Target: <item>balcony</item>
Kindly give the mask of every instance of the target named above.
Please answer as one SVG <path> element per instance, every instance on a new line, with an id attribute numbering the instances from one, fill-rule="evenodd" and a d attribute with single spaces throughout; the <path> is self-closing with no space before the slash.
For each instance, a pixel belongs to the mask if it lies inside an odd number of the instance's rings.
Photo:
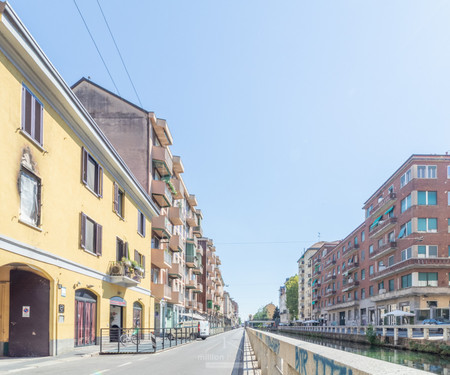
<path id="1" fill-rule="evenodd" d="M 165 284 L 159 284 L 151 282 L 151 290 L 153 295 L 158 299 L 162 299 L 171 300 L 172 296 L 172 291 L 171 287 Z"/>
<path id="2" fill-rule="evenodd" d="M 173 156 L 173 171 L 178 174 L 184 173 L 184 167 L 180 156 Z"/>
<path id="3" fill-rule="evenodd" d="M 375 260 L 379 258 L 383 257 L 388 254 L 395 251 L 397 248 L 397 242 L 393 241 L 391 241 L 386 244 L 382 245 L 382 246 L 375 250 L 370 254 L 369 253 L 369 257 L 371 260 Z"/>
<path id="4" fill-rule="evenodd" d="M 157 120 L 153 123 L 153 127 L 156 134 L 161 145 L 166 146 L 172 145 L 173 142 L 171 134 L 167 124 L 166 120 L 162 119 L 155 119 Z"/>
<path id="5" fill-rule="evenodd" d="M 324 297 L 325 295 L 325 297 L 329 297 L 334 295 L 336 294 L 336 290 L 333 290 L 329 289 L 331 290 L 326 290 Z"/>
<path id="6" fill-rule="evenodd" d="M 183 304 L 184 302 L 184 295 L 182 292 L 178 291 L 172 291 L 172 295 L 171 302 L 174 304 Z"/>
<path id="7" fill-rule="evenodd" d="M 184 197 L 184 187 L 180 179 L 170 179 L 172 185 L 175 190 L 175 194 L 172 194 L 174 200 L 183 199 Z"/>
<path id="8" fill-rule="evenodd" d="M 168 250 L 164 249 L 158 249 L 152 248 L 151 251 L 151 263 L 160 268 L 161 269 L 167 269 L 171 268 L 172 264 L 172 256 Z"/>
<path id="9" fill-rule="evenodd" d="M 188 202 L 191 207 L 193 207 L 197 206 L 198 203 L 197 202 L 195 195 L 190 194 L 187 199 Z"/>
<path id="10" fill-rule="evenodd" d="M 214 287 L 214 283 L 213 280 L 212 280 L 208 278 L 206 282 L 207 283 L 207 287 L 209 288 L 213 288 Z"/>
<path id="11" fill-rule="evenodd" d="M 193 268 L 193 273 L 197 275 L 199 275 L 203 274 L 203 265 L 199 263 L 197 266 L 198 267 Z"/>
<path id="12" fill-rule="evenodd" d="M 320 257 L 315 259 L 314 259 L 313 263 L 315 264 L 316 263 L 320 263 L 321 259 Z"/>
<path id="13" fill-rule="evenodd" d="M 111 283 L 125 287 L 132 287 L 137 286 L 139 283 L 140 285 L 141 277 L 140 273 L 134 270 L 131 266 L 127 266 L 124 262 L 113 261 L 109 263 L 108 275 L 110 275 L 109 280 Z"/>
<path id="14" fill-rule="evenodd" d="M 173 165 L 172 158 L 167 148 L 160 146 L 153 146 L 152 151 L 152 157 L 153 163 L 155 167 L 158 171 L 161 177 L 172 176 Z"/>
<path id="15" fill-rule="evenodd" d="M 396 193 L 391 193 L 388 195 L 374 206 L 371 212 L 370 217 L 377 217 L 384 212 L 397 201 L 397 197 Z"/>
<path id="16" fill-rule="evenodd" d="M 186 241 L 188 243 L 193 244 L 196 249 L 198 246 L 198 241 L 197 237 L 192 237 L 194 238 L 187 238 Z"/>
<path id="17" fill-rule="evenodd" d="M 180 207 L 170 207 L 168 210 L 168 217 L 170 221 L 173 225 L 182 225 L 183 223 L 181 212 L 182 211 Z"/>
<path id="18" fill-rule="evenodd" d="M 212 293 L 207 293 L 206 296 L 207 301 L 212 301 L 213 299 L 214 298 Z M 210 308 L 209 306 L 208 308 Z"/>
<path id="19" fill-rule="evenodd" d="M 336 275 L 333 275 L 329 274 L 325 277 L 324 282 L 328 282 L 329 281 L 334 280 L 336 279 Z"/>
<path id="20" fill-rule="evenodd" d="M 221 265 L 221 261 L 219 257 L 220 256 L 216 256 L 216 263 L 217 265 Z"/>
<path id="21" fill-rule="evenodd" d="M 157 202 L 160 207 L 168 207 L 172 206 L 173 202 L 173 199 L 172 194 L 168 187 L 166 182 L 161 180 L 152 180 L 151 183 L 151 190 L 153 199 Z"/>
<path id="22" fill-rule="evenodd" d="M 169 241 L 169 247 L 172 251 L 177 252 L 183 251 L 185 249 L 184 242 L 181 236 L 177 234 L 172 236 Z"/>
<path id="23" fill-rule="evenodd" d="M 215 273 L 214 272 L 215 266 L 211 264 L 208 264 L 206 268 L 207 272 L 211 274 Z"/>
<path id="24" fill-rule="evenodd" d="M 348 268 L 347 269 L 347 273 L 349 273 L 358 268 L 359 268 L 359 262 L 352 262 L 349 264 L 347 264 Z"/>
<path id="25" fill-rule="evenodd" d="M 198 282 L 196 287 L 194 288 L 193 292 L 196 293 L 202 293 L 203 291 L 203 286 L 202 284 Z"/>
<path id="26" fill-rule="evenodd" d="M 209 260 L 213 260 L 214 254 L 212 251 L 208 249 L 206 252 L 207 259 Z"/>
<path id="27" fill-rule="evenodd" d="M 198 308 L 197 307 L 197 301 L 189 300 L 187 300 L 186 303 L 186 307 L 194 309 Z"/>
<path id="28" fill-rule="evenodd" d="M 396 217 L 392 217 L 385 220 L 380 220 L 377 225 L 369 230 L 369 235 L 370 239 L 378 237 L 384 234 L 395 226 L 397 222 L 397 218 Z"/>
<path id="29" fill-rule="evenodd" d="M 170 278 L 182 278 L 183 274 L 183 270 L 181 265 L 178 263 L 172 263 L 172 265 L 168 272 Z"/>
<path id="30" fill-rule="evenodd" d="M 166 215 L 158 215 L 160 216 L 156 216 L 152 217 L 152 230 L 158 234 L 161 238 L 170 238 L 172 234 L 173 228 L 173 226 L 168 219 Z"/>
<path id="31" fill-rule="evenodd" d="M 199 312 L 203 312 L 203 303 L 199 302 L 197 302 L 197 309 Z"/>
<path id="32" fill-rule="evenodd" d="M 188 280 L 187 280 L 185 285 L 186 289 L 193 289 L 197 288 L 197 281 L 192 279 Z"/>
<path id="33" fill-rule="evenodd" d="M 352 243 L 349 247 L 347 247 L 345 252 L 342 252 L 346 255 L 350 255 L 360 248 L 360 246 L 361 245 L 357 244 Z"/>
<path id="34" fill-rule="evenodd" d="M 196 253 L 201 257 L 203 257 L 204 252 L 202 247 L 201 246 L 197 246 L 196 249 Z"/>
<path id="35" fill-rule="evenodd" d="M 432 268 L 443 269 L 450 269 L 450 258 L 411 258 L 406 260 L 399 262 L 389 267 L 385 267 L 372 275 L 370 275 L 370 280 L 373 281 L 379 280 L 397 273 L 405 271 L 411 269 Z"/>
<path id="36" fill-rule="evenodd" d="M 359 281 L 351 279 L 346 283 L 348 284 L 343 285 L 343 289 L 342 290 L 343 292 L 347 292 L 359 286 Z"/>
<path id="37" fill-rule="evenodd" d="M 186 221 L 189 226 L 194 227 L 198 225 L 198 221 L 197 216 L 192 210 L 188 209 L 187 212 L 186 217 Z"/>
<path id="38" fill-rule="evenodd" d="M 335 265 L 336 264 L 336 260 L 330 259 L 328 259 L 325 264 L 324 266 L 324 270 L 330 267 Z"/>
<path id="39" fill-rule="evenodd" d="M 199 237 L 203 237 L 203 231 L 201 226 L 199 224 L 198 226 L 194 226 L 193 228 L 193 232 L 194 236 Z"/>

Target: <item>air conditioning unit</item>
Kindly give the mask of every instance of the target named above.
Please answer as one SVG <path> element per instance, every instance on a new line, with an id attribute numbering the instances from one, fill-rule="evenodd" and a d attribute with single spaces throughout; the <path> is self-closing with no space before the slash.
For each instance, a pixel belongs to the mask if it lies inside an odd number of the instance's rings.
<path id="1" fill-rule="evenodd" d="M 379 292 L 379 294 L 385 294 L 386 293 L 386 289 L 380 289 Z"/>

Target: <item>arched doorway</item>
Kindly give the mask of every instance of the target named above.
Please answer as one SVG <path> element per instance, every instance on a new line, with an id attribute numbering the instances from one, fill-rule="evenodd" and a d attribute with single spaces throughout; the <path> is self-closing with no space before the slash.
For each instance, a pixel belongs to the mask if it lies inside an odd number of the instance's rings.
<path id="1" fill-rule="evenodd" d="M 121 329 L 127 327 L 123 327 L 123 321 L 124 317 L 123 311 L 123 307 L 126 307 L 126 302 L 122 297 L 115 296 L 110 299 L 110 341 L 114 342 L 118 341 L 121 333 Z"/>
<path id="2" fill-rule="evenodd" d="M 9 356 L 18 357 L 49 356 L 49 313 L 50 281 L 47 279 L 32 272 L 18 269 L 10 269 L 10 314 L 9 337 Z"/>
<path id="3" fill-rule="evenodd" d="M 97 302 L 97 297 L 91 291 L 84 289 L 80 289 L 75 292 L 75 346 L 95 345 L 96 341 Z"/>

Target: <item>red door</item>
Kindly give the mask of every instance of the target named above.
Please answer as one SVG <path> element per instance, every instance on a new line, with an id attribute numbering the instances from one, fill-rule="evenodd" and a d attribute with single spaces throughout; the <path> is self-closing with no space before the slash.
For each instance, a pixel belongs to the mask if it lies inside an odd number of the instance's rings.
<path id="1" fill-rule="evenodd" d="M 76 291 L 76 298 L 75 303 L 76 311 L 75 318 L 76 316 L 75 327 L 75 346 L 95 345 L 96 341 L 96 297 L 89 291 L 81 289 Z"/>

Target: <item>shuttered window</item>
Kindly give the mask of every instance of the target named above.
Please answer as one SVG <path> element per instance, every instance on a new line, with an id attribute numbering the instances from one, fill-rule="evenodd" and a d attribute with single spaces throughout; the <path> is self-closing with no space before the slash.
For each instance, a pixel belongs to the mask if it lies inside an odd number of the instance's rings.
<path id="1" fill-rule="evenodd" d="M 41 145 L 43 145 L 43 106 L 41 102 L 33 95 L 29 89 L 22 85 L 22 116 L 21 127 L 22 131 L 29 135 L 31 138 Z"/>
<path id="2" fill-rule="evenodd" d="M 83 213 L 81 213 L 81 247 L 87 251 L 97 255 L 102 255 L 102 226 L 93 220 Z"/>
<path id="3" fill-rule="evenodd" d="M 128 243 L 123 241 L 119 238 L 117 236 L 116 241 L 116 251 L 117 261 L 122 261 L 122 259 L 130 259 L 128 247 Z"/>
<path id="4" fill-rule="evenodd" d="M 82 181 L 86 186 L 90 190 L 95 194 L 100 197 L 102 197 L 103 187 L 103 169 L 96 161 L 87 151 L 83 146 L 82 151 L 82 169 L 81 167 L 82 175 Z"/>

